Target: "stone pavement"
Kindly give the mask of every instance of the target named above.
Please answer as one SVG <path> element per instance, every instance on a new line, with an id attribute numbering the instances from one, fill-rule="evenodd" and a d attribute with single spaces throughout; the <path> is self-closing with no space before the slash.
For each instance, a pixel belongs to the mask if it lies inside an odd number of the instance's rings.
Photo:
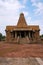
<path id="1" fill-rule="evenodd" d="M 31 57 L 27 58 L 7 58 L 3 57 L 5 58 L 0 57 L 0 65 L 43 65 L 43 58 L 35 58 Z"/>

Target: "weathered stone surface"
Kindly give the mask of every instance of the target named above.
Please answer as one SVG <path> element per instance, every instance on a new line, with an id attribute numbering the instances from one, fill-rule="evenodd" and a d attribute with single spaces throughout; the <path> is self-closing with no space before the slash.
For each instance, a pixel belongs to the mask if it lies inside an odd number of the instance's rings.
<path id="1" fill-rule="evenodd" d="M 36 59 L 37 58 L 28 57 L 30 58 L 0 58 L 0 65 L 40 65 L 39 61 L 38 63 Z"/>

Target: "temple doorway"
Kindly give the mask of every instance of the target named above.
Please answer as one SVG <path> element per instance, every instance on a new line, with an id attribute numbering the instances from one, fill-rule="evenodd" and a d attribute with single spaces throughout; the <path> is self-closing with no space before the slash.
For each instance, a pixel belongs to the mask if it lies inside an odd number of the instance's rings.
<path id="1" fill-rule="evenodd" d="M 24 38 L 25 37 L 24 32 L 25 31 L 21 31 L 21 38 Z"/>

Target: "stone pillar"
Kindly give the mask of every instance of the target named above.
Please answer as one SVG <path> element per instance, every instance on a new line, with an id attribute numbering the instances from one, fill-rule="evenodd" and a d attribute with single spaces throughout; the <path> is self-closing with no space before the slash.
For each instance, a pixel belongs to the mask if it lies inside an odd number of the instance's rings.
<path id="1" fill-rule="evenodd" d="M 33 30 L 32 32 L 32 41 L 34 39 Z"/>
<path id="2" fill-rule="evenodd" d="M 12 40 L 14 38 L 13 33 L 12 31 Z"/>
<path id="3" fill-rule="evenodd" d="M 9 41 L 12 41 L 12 38 L 11 31 L 9 31 L 8 34 Z"/>
<path id="4" fill-rule="evenodd" d="M 15 38 L 17 38 L 17 32 L 15 32 Z"/>
<path id="5" fill-rule="evenodd" d="M 33 37 L 33 31 L 32 33 L 32 39 Z"/>
<path id="6" fill-rule="evenodd" d="M 31 38 L 30 33 L 29 31 L 29 38 Z"/>
<path id="7" fill-rule="evenodd" d="M 25 33 L 25 38 L 26 36 L 26 31 Z"/>

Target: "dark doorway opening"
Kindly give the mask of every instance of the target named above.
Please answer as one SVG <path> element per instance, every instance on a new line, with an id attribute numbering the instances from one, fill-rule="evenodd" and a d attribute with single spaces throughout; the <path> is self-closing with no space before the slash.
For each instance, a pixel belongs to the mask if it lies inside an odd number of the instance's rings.
<path id="1" fill-rule="evenodd" d="M 20 33 L 21 32 L 17 31 L 17 38 L 19 36 L 20 38 Z"/>
<path id="2" fill-rule="evenodd" d="M 21 38 L 24 38 L 25 36 L 24 31 L 21 31 Z"/>

